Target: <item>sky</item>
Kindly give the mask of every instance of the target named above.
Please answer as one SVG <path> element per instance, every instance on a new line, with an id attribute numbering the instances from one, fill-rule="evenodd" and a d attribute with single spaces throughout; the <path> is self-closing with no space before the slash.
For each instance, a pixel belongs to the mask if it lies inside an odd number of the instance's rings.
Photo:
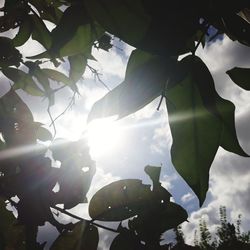
<path id="1" fill-rule="evenodd" d="M 87 125 L 87 116 L 94 102 L 98 100 L 108 92 L 102 83 L 98 82 L 90 72 L 86 71 L 85 78 L 78 83 L 81 96 L 77 97 L 72 108 L 56 121 L 57 137 L 66 138 L 72 140 L 78 140 L 86 131 L 90 131 L 90 150 L 92 158 L 96 161 L 97 171 L 88 194 L 89 201 L 94 193 L 102 187 L 116 180 L 128 178 L 135 178 L 142 179 L 144 184 L 151 182 L 144 172 L 145 165 L 162 166 L 162 170 L 160 180 L 173 196 L 174 201 L 183 206 L 189 213 L 189 222 L 183 222 L 182 227 L 188 244 L 193 243 L 194 229 L 198 227 L 200 218 L 205 218 L 210 229 L 214 233 L 219 223 L 219 206 L 226 206 L 228 210 L 228 219 L 236 221 L 238 214 L 242 214 L 243 230 L 249 230 L 250 220 L 250 181 L 250 159 L 238 156 L 223 149 L 219 149 L 210 170 L 209 188 L 206 199 L 202 207 L 198 207 L 198 200 L 192 191 L 175 170 L 171 162 L 170 151 L 172 140 L 169 127 L 166 106 L 162 104 L 159 111 L 156 110 L 159 103 L 159 98 L 134 114 L 120 120 L 108 119 L 97 121 L 93 124 Z M 199 48 L 197 53 L 205 62 L 213 75 L 217 91 L 223 98 L 231 100 L 236 105 L 236 128 L 239 141 L 243 149 L 250 155 L 250 135 L 248 131 L 250 122 L 250 114 L 249 107 L 250 93 L 235 85 L 224 72 L 236 66 L 241 67 L 250 67 L 250 49 L 231 40 L 225 36 L 215 42 L 210 44 L 203 49 Z M 123 81 L 127 60 L 133 48 L 115 39 L 114 42 L 115 46 L 108 52 L 101 50 L 93 49 L 93 54 L 97 61 L 90 64 L 100 71 L 102 80 L 112 89 Z M 43 100 L 18 91 L 22 98 L 28 105 L 34 114 L 35 120 L 43 123 L 53 132 L 48 115 L 46 112 L 47 100 Z M 56 95 L 56 103 L 51 109 L 52 115 L 55 117 L 62 112 L 69 103 L 72 93 L 69 89 L 65 89 Z M 99 250 L 107 249 L 113 236 L 100 229 L 100 237 Z M 39 239 L 50 238 L 51 240 L 56 237 L 56 231 L 48 224 L 40 230 Z M 25 54 L 35 54 L 41 49 L 36 42 L 30 41 L 19 50 Z M 83 217 L 88 217 L 86 204 L 75 207 L 72 212 Z M 9 87 L 9 81 L 1 75 L 1 81 L 0 96 L 6 93 Z M 61 216 L 62 221 L 68 221 L 67 217 Z M 171 239 L 171 233 L 165 237 Z M 67 68 L 60 69 L 66 72 Z M 92 134 L 97 133 L 98 137 Z"/>

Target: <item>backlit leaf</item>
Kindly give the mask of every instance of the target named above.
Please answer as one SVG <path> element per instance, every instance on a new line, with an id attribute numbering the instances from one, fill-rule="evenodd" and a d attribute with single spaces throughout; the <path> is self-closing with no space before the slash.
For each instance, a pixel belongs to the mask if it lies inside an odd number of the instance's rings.
<path id="1" fill-rule="evenodd" d="M 173 67 L 172 62 L 160 57 L 151 55 L 145 52 L 135 50 L 131 55 L 127 67 L 125 80 L 119 85 L 94 104 L 88 117 L 88 121 L 98 118 L 115 115 L 119 115 L 119 119 L 135 112 L 143 107 L 160 95 L 163 91 L 169 75 Z"/>
<path id="2" fill-rule="evenodd" d="M 196 81 L 192 76 L 188 76 L 185 80 L 166 92 L 167 104 L 169 118 L 169 122 L 173 139 L 171 150 L 172 161 L 176 169 L 179 173 L 193 190 L 199 198 L 201 205 L 204 201 L 208 187 L 209 170 L 214 158 L 220 143 L 220 138 L 222 129 L 222 125 L 218 118 L 209 112 L 204 106 L 201 95 L 197 86 Z"/>
<path id="3" fill-rule="evenodd" d="M 71 81 L 70 80 L 66 75 L 59 71 L 47 68 L 42 68 L 44 69 L 41 69 L 50 79 L 60 83 L 60 82 L 66 85 L 69 85 Z"/>
<path id="4" fill-rule="evenodd" d="M 73 83 L 77 83 L 77 81 L 81 79 L 85 71 L 85 70 L 87 63 L 87 59 L 85 55 L 83 54 L 76 54 L 78 55 L 71 56 L 68 58 L 70 65 L 69 77 L 72 81 Z"/>
<path id="5" fill-rule="evenodd" d="M 21 89 L 28 93 L 28 94 L 36 96 L 43 96 L 44 94 L 44 93 L 36 84 L 30 75 L 18 69 L 14 68 L 7 68 L 2 70 L 3 74 L 15 83 L 13 87 L 15 89 Z"/>

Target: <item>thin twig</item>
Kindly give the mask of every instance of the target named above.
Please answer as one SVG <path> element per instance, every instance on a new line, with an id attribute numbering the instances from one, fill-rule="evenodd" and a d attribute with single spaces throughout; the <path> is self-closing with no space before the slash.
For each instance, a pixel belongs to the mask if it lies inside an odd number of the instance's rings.
<path id="1" fill-rule="evenodd" d="M 107 230 L 117 233 L 118 233 L 118 230 L 116 230 L 112 228 L 107 227 L 103 225 L 99 224 L 89 220 L 82 218 L 67 211 L 66 210 L 56 206 L 51 207 L 71 217 L 79 220 L 80 221 L 84 221 L 90 224 L 101 228 Z"/>
<path id="2" fill-rule="evenodd" d="M 71 99 L 70 100 L 69 104 L 67 106 L 62 113 L 59 114 L 56 118 L 52 120 L 51 124 L 49 126 L 53 125 L 54 123 L 55 125 L 55 121 L 67 112 L 68 109 L 71 108 L 75 101 L 75 97 L 76 93 L 75 91 Z"/>
<path id="3" fill-rule="evenodd" d="M 51 122 L 50 126 L 53 125 L 54 135 L 53 136 L 53 140 L 55 138 L 57 130 L 56 132 L 56 128 L 53 117 L 52 116 L 50 110 L 50 105 L 49 103 L 47 110 L 47 112 L 50 118 Z"/>
<path id="4" fill-rule="evenodd" d="M 88 64 L 87 65 L 87 66 L 93 74 L 94 74 L 98 81 L 102 83 L 105 88 L 109 91 L 111 91 L 111 89 L 102 81 L 100 77 L 100 73 L 95 69 Z"/>
<path id="5" fill-rule="evenodd" d="M 193 51 L 192 54 L 195 55 L 195 53 L 202 41 L 205 35 L 206 35 L 210 25 L 208 23 L 205 27 L 205 29 L 200 38 Z"/>

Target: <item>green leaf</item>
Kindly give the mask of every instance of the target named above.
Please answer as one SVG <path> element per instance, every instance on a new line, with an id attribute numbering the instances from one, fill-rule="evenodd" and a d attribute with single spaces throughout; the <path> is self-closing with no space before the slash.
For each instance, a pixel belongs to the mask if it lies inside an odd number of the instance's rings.
<path id="1" fill-rule="evenodd" d="M 187 56 L 181 61 L 181 65 L 185 68 L 187 72 L 191 72 L 192 76 L 194 77 L 194 81 L 199 90 L 203 103 L 207 110 L 210 112 L 220 120 L 222 124 L 222 131 L 220 146 L 229 151 L 237 154 L 243 156 L 247 156 L 239 144 L 236 133 L 235 126 L 234 110 L 235 110 L 234 106 L 231 102 L 224 99 L 220 97 L 216 91 L 213 78 L 207 67 L 201 59 L 195 56 Z"/>
<path id="2" fill-rule="evenodd" d="M 95 27 L 94 29 L 92 24 L 85 24 L 87 25 L 82 25 L 77 28 L 76 32 L 70 41 L 60 48 L 59 52 L 59 56 L 61 57 L 68 56 L 72 56 L 81 53 L 85 53 L 90 54 L 94 41 L 100 37 L 103 33 L 104 32 L 102 28 L 97 25 L 93 26 Z"/>
<path id="3" fill-rule="evenodd" d="M 86 0 L 85 4 L 89 12 L 93 19 L 97 21 L 104 29 L 113 34 L 119 37 L 133 46 L 144 38 L 151 21 L 149 16 L 145 11 L 141 0 L 112 0 L 106 1 L 90 0 Z"/>
<path id="4" fill-rule="evenodd" d="M 51 247 L 50 250 L 73 250 L 77 249 L 82 250 L 97 250 L 99 239 L 98 231 L 96 227 L 88 225 L 85 221 L 83 221 L 75 224 L 75 226 L 71 232 L 67 232 L 63 233 L 60 235 L 58 237 L 54 242 Z"/>
<path id="5" fill-rule="evenodd" d="M 30 19 L 31 18 L 26 18 L 21 24 L 19 28 L 19 30 L 15 37 L 13 39 L 13 44 L 15 47 L 22 46 L 29 38 L 32 32 L 32 23 Z"/>
<path id="6" fill-rule="evenodd" d="M 115 115 L 119 115 L 119 119 L 133 113 L 142 108 L 160 95 L 163 91 L 169 75 L 173 67 L 172 61 L 166 59 L 158 56 L 154 56 L 145 52 L 135 50 L 131 55 L 127 67 L 125 81 L 119 85 L 94 104 L 88 117 L 88 121 L 99 118 Z"/>
<path id="7" fill-rule="evenodd" d="M 36 134 L 36 138 L 42 141 L 50 141 L 54 138 L 53 137 L 51 133 L 49 130 L 43 127 L 39 126 L 37 129 Z"/>
<path id="8" fill-rule="evenodd" d="M 12 68 L 7 68 L 2 70 L 3 74 L 15 83 L 13 87 L 15 89 L 21 89 L 28 93 L 28 94 L 36 96 L 44 96 L 44 92 L 38 87 L 30 75 L 18 69 Z"/>
<path id="9" fill-rule="evenodd" d="M 236 67 L 226 72 L 230 77 L 233 82 L 234 82 L 242 88 L 248 90 L 250 90 L 250 69 L 246 68 L 242 68 Z"/>
<path id="10" fill-rule="evenodd" d="M 82 77 L 85 71 L 85 70 L 87 63 L 87 57 L 83 54 L 79 54 L 72 56 L 68 57 L 68 58 L 70 65 L 69 77 L 72 81 L 73 83 L 77 83 Z"/>
<path id="11" fill-rule="evenodd" d="M 70 79 L 64 74 L 62 72 L 55 70 L 47 68 L 42 68 L 44 69 L 41 69 L 50 79 L 55 81 L 58 82 L 64 83 L 66 85 L 70 85 L 71 83 Z"/>
<path id="12" fill-rule="evenodd" d="M 35 15 L 30 15 L 31 21 L 32 21 L 33 29 L 32 34 L 32 38 L 37 41 L 41 44 L 47 49 L 48 49 L 51 47 L 52 41 L 50 32 L 44 23 L 42 19 L 41 19 Z"/>
<path id="13" fill-rule="evenodd" d="M 214 158 L 220 143 L 220 138 L 222 129 L 222 125 L 218 118 L 215 116 L 205 108 L 196 81 L 192 75 L 191 75 L 173 88 L 166 91 L 167 105 L 169 117 L 169 122 L 173 139 L 173 142 L 171 150 L 172 161 L 175 168 L 197 195 L 201 204 L 204 202 L 208 188 L 209 170 Z"/>
<path id="14" fill-rule="evenodd" d="M 221 138 L 220 142 L 220 146 L 221 146 L 226 150 L 245 157 L 248 157 L 249 155 L 245 153 L 241 146 L 240 145 L 237 136 L 235 126 L 235 107 L 233 103 L 218 96 L 217 99 L 216 105 L 221 117 L 222 117 L 222 122 L 223 126 Z"/>
<path id="15" fill-rule="evenodd" d="M 95 193 L 91 200 L 89 204 L 89 214 L 92 219 L 106 221 L 120 221 L 134 216 L 149 202 L 152 197 L 152 193 L 149 185 L 143 185 L 141 180 L 133 179 L 128 179 L 126 180 L 120 180 L 112 183 L 104 187 Z"/>

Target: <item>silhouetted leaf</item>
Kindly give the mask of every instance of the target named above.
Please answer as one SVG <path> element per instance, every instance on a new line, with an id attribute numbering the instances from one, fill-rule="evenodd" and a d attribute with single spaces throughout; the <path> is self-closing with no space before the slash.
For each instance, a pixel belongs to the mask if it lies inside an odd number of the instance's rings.
<path id="1" fill-rule="evenodd" d="M 151 55 L 145 52 L 134 50 L 131 55 L 127 67 L 125 81 L 119 85 L 94 104 L 88 117 L 88 121 L 98 118 L 115 115 L 119 115 L 119 119 L 137 111 L 149 103 L 161 94 L 167 81 L 168 74 L 173 66 L 171 62 L 161 57 Z"/>
<path id="2" fill-rule="evenodd" d="M 156 188 L 159 184 L 160 186 L 159 178 L 160 180 L 160 177 L 161 167 L 151 166 L 149 165 L 145 167 L 144 170 L 150 178 L 152 180 L 153 184 L 153 188 Z"/>
<path id="3" fill-rule="evenodd" d="M 146 242 L 155 241 L 159 241 L 161 234 L 168 230 L 176 227 L 180 224 L 187 220 L 188 216 L 187 212 L 180 206 L 174 203 L 170 202 L 164 202 L 160 201 L 157 203 L 149 203 L 147 207 L 142 214 L 134 218 L 128 222 L 129 228 L 136 231 L 140 238 Z"/>
<path id="4" fill-rule="evenodd" d="M 72 81 L 73 83 L 77 83 L 77 81 L 81 79 L 85 71 L 85 70 L 87 63 L 87 57 L 83 54 L 79 54 L 72 56 L 68 57 L 68 58 L 70 65 L 69 77 Z"/>
<path id="5" fill-rule="evenodd" d="M 43 127 L 39 126 L 36 133 L 37 139 L 41 140 L 42 141 L 46 141 L 50 140 L 51 141 L 53 137 L 50 131 Z"/>
<path id="6" fill-rule="evenodd" d="M 31 15 L 30 17 L 32 21 L 33 28 L 32 35 L 32 39 L 36 40 L 37 41 L 41 44 L 47 49 L 49 49 L 51 46 L 52 42 L 51 35 L 48 29 L 44 23 L 42 19 L 41 19 L 35 15 Z"/>
<path id="7" fill-rule="evenodd" d="M 21 24 L 19 28 L 19 30 L 17 34 L 13 39 L 13 44 L 15 47 L 22 46 L 29 38 L 32 32 L 32 23 L 30 19 L 31 18 L 26 18 Z"/>
<path id="8" fill-rule="evenodd" d="M 112 243 L 110 247 L 110 250 L 146 250 L 146 248 L 140 241 L 139 237 L 135 235 L 135 233 L 125 228 L 123 228 L 119 235 L 116 236 Z"/>
<path id="9" fill-rule="evenodd" d="M 242 88 L 248 90 L 250 90 L 250 69 L 246 68 L 242 68 L 236 67 L 226 72 L 234 82 Z"/>
<path id="10" fill-rule="evenodd" d="M 132 45 L 134 45 L 138 42 L 144 37 L 150 23 L 150 18 L 145 11 L 141 1 L 139 0 L 128 0 L 124 1 L 116 0 L 103 1 L 93 0 L 86 0 L 85 4 L 89 12 L 93 19 L 98 21 L 98 22 L 104 29 L 113 34 L 119 37 L 123 40 Z"/>
<path id="11" fill-rule="evenodd" d="M 14 68 L 7 68 L 2 70 L 3 74 L 15 83 L 13 87 L 15 89 L 21 89 L 28 93 L 28 94 L 36 96 L 43 96 L 44 94 L 44 93 L 36 84 L 30 75 L 18 69 Z"/>
<path id="12" fill-rule="evenodd" d="M 136 179 L 128 179 L 114 182 L 104 187 L 95 193 L 91 200 L 89 204 L 89 214 L 92 219 L 107 221 L 120 221 L 131 217 L 137 214 L 144 206 L 146 207 L 148 202 L 152 199 L 152 193 L 149 185 L 143 185 L 141 181 Z"/>
<path id="13" fill-rule="evenodd" d="M 217 103 L 216 101 L 217 108 L 222 118 L 223 129 L 220 141 L 220 146 L 221 146 L 226 150 L 245 157 L 249 156 L 250 155 L 246 154 L 240 145 L 237 136 L 235 126 L 235 107 L 233 103 L 218 96 L 217 99 Z"/>
<path id="14" fill-rule="evenodd" d="M 70 232 L 65 232 L 58 236 L 59 237 L 55 240 L 50 249 L 53 250 L 76 250 L 74 249 L 81 250 L 97 250 L 99 239 L 98 231 L 96 227 L 89 225 L 84 221 L 75 224 L 74 229 Z"/>
<path id="15" fill-rule="evenodd" d="M 59 71 L 47 68 L 42 68 L 44 69 L 41 69 L 50 79 L 55 81 L 60 82 L 66 85 L 70 85 L 71 81 L 70 80 L 66 75 Z"/>
<path id="16" fill-rule="evenodd" d="M 14 47 L 13 42 L 12 40 L 6 37 L 0 37 L 0 48 L 1 46 L 0 55 L 0 66 L 1 68 L 5 68 L 13 65 L 18 67 L 22 58 L 22 56 L 16 48 Z"/>
<path id="17" fill-rule="evenodd" d="M 166 92 L 167 104 L 170 126 L 173 139 L 173 143 L 171 149 L 171 154 L 173 163 L 176 169 L 194 191 L 200 200 L 200 205 L 204 202 L 208 188 L 209 170 L 214 158 L 220 143 L 220 138 L 222 129 L 222 125 L 218 118 L 209 112 L 204 106 L 201 95 L 197 86 L 195 78 L 191 75 L 185 78 L 185 80 Z"/>

